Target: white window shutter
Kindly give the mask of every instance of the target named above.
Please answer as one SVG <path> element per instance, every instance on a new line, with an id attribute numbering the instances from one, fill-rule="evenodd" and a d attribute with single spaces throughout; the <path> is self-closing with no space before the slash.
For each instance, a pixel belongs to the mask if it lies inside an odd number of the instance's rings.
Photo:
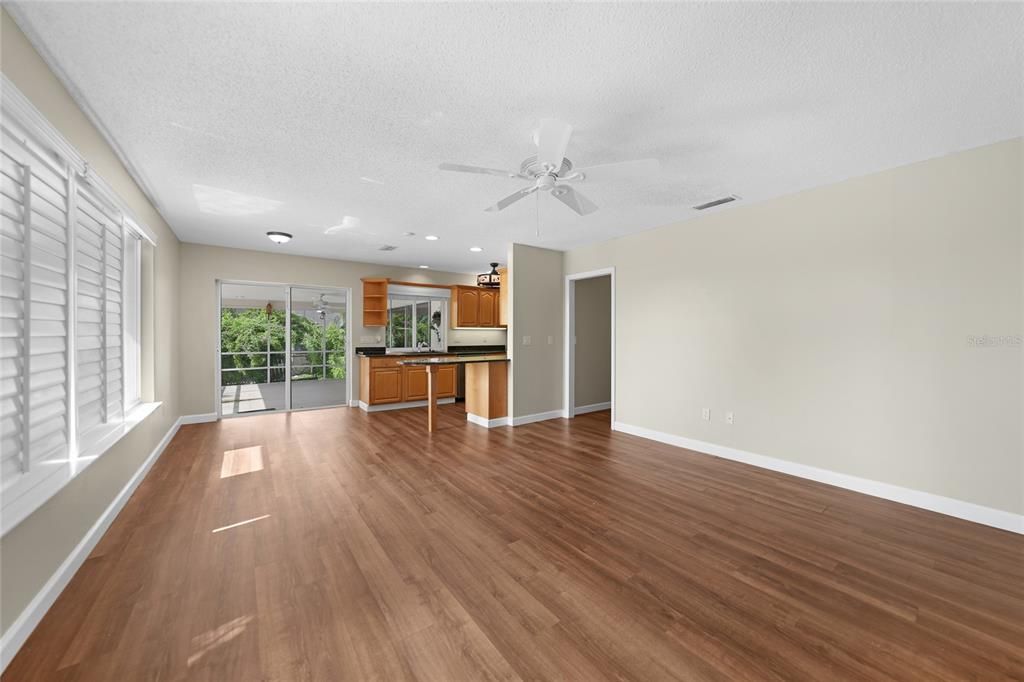
<path id="1" fill-rule="evenodd" d="M 31 227 L 30 316 L 31 345 L 29 369 L 30 377 L 29 407 L 30 423 L 30 466 L 55 459 L 66 459 L 68 450 L 69 408 L 68 392 L 69 370 L 68 339 L 68 204 L 66 176 L 40 162 L 31 164 L 30 223 Z"/>
<path id="2" fill-rule="evenodd" d="M 24 391 L 27 369 L 23 350 L 26 331 L 24 296 L 25 257 L 27 245 L 25 223 L 27 168 L 11 153 L 17 151 L 17 146 L 4 130 L 0 154 L 0 476 L 5 486 L 26 469 L 24 439 L 26 432 L 24 402 Z"/>
<path id="3" fill-rule="evenodd" d="M 80 183 L 75 204 L 76 298 L 76 378 L 78 430 L 81 436 L 80 448 L 88 444 L 94 432 L 109 421 L 109 409 L 112 397 L 108 391 L 110 318 L 118 313 L 109 304 L 108 263 L 110 244 L 108 233 L 119 222 L 119 218 L 85 186 Z"/>

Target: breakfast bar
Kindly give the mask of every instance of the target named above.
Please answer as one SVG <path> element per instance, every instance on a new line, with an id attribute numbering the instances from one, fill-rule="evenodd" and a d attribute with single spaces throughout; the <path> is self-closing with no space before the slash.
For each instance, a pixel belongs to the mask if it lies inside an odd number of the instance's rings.
<path id="1" fill-rule="evenodd" d="M 492 355 L 412 357 L 405 357 L 398 363 L 407 366 L 424 366 L 427 370 L 427 380 L 428 432 L 435 432 L 437 423 L 437 400 L 439 391 L 438 378 L 439 369 L 444 366 L 466 365 L 466 400 L 467 418 L 470 422 L 489 427 L 504 423 L 507 413 L 507 389 L 508 357 L 504 353 Z"/>

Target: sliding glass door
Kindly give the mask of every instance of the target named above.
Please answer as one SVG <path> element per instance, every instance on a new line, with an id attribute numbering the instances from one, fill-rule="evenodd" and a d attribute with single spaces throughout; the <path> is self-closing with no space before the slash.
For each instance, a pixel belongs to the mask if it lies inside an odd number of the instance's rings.
<path id="1" fill-rule="evenodd" d="M 303 287 L 275 284 L 237 283 L 223 282 L 219 285 L 220 329 L 218 356 L 218 414 L 225 417 L 252 413 L 344 405 L 348 402 L 347 308 L 349 292 L 345 289 Z"/>
<path id="2" fill-rule="evenodd" d="M 346 291 L 300 287 L 291 287 L 290 342 L 290 385 L 291 405 L 293 409 L 342 405 L 347 403 L 346 313 Z"/>

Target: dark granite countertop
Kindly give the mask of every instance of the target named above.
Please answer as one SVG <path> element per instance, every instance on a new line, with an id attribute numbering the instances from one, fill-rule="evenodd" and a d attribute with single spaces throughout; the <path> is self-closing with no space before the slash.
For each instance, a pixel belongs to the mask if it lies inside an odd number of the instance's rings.
<path id="1" fill-rule="evenodd" d="M 493 362 L 504 362 L 508 361 L 507 355 L 503 353 L 497 354 L 483 354 L 461 355 L 454 356 L 450 355 L 439 355 L 424 357 L 412 357 L 406 356 L 398 363 L 402 365 L 418 366 L 466 364 Z"/>

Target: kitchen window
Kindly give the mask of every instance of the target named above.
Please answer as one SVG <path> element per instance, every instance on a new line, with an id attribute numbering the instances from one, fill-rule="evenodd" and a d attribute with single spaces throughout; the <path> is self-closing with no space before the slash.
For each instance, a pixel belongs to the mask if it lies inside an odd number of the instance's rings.
<path id="1" fill-rule="evenodd" d="M 389 293 L 386 332 L 386 345 L 388 350 L 403 352 L 444 352 L 447 348 L 447 316 L 449 297 L 432 291 L 427 295 L 417 295 L 413 292 L 401 293 Z M 391 287 L 400 291 L 419 287 Z M 446 295 L 448 290 L 438 290 Z"/>

